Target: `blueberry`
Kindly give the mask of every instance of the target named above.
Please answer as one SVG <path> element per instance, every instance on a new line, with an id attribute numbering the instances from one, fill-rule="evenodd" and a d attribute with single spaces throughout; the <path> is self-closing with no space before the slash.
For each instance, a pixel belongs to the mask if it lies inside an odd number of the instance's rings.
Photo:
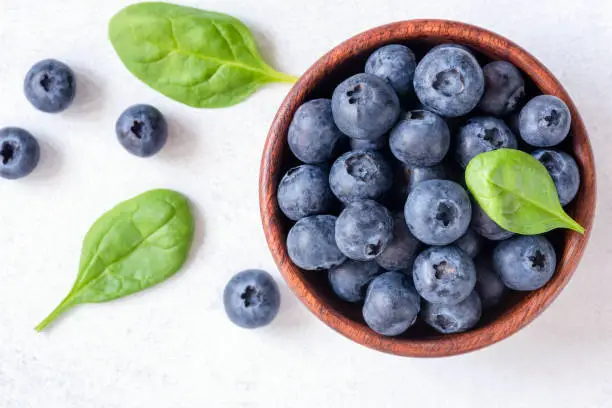
<path id="1" fill-rule="evenodd" d="M 372 140 L 362 139 L 358 139 L 350 138 L 350 145 L 351 149 L 356 151 L 363 150 L 380 150 L 384 148 L 388 139 L 384 136 L 377 139 Z"/>
<path id="2" fill-rule="evenodd" d="M 549 147 L 557 145 L 566 138 L 569 132 L 571 123 L 571 114 L 566 104 L 560 99 L 554 96 L 548 95 L 539 95 L 530 100 L 522 109 L 519 116 L 519 123 L 520 135 L 525 142 L 531 145 L 541 147 Z"/>
<path id="3" fill-rule="evenodd" d="M 412 234 L 421 241 L 430 245 L 447 245 L 459 239 L 467 230 L 471 217 L 471 206 L 469 198 L 464 189 L 457 183 L 446 180 L 428 180 L 417 184 L 408 196 L 404 209 L 405 219 Z"/>
<path id="4" fill-rule="evenodd" d="M 518 145 L 516 137 L 502 120 L 494 117 L 476 117 L 468 120 L 465 125 L 460 128 L 457 135 L 456 150 L 456 161 L 464 168 L 466 168 L 470 160 L 479 154 L 482 153 L 502 148 L 516 149 Z"/>
<path id="5" fill-rule="evenodd" d="M 378 76 L 388 83 L 400 97 L 407 96 L 413 92 L 413 79 L 416 66 L 416 59 L 414 54 L 407 46 L 396 44 L 392 44 L 381 47 L 371 54 L 366 62 L 365 69 L 366 73 Z"/>
<path id="6" fill-rule="evenodd" d="M 414 261 L 413 276 L 415 286 L 419 294 L 426 300 L 432 303 L 457 304 L 469 296 L 476 284 L 476 272 L 473 260 L 462 250 L 454 246 L 447 246 L 443 247 L 431 247 L 420 253 Z"/>
<path id="7" fill-rule="evenodd" d="M 380 153 L 373 151 L 352 151 L 344 154 L 337 159 L 332 166 L 329 179 L 331 189 L 338 199 L 345 203 L 351 202 L 364 199 L 378 199 L 391 188 L 393 181 L 393 174 L 390 167 Z"/>
<path id="8" fill-rule="evenodd" d="M 507 287 L 514 290 L 527 291 L 538 289 L 545 285 L 551 278 L 555 272 L 556 262 L 556 256 L 554 248 L 548 240 L 542 236 L 518 236 L 502 242 L 498 244 L 493 253 L 493 265 L 494 269 Z"/>
<path id="9" fill-rule="evenodd" d="M 483 70 L 485 81 L 485 90 L 479 106 L 482 111 L 496 116 L 504 116 L 515 110 L 518 104 L 525 93 L 525 86 L 523 78 L 518 69 L 510 63 L 505 61 L 494 61 L 484 66 Z"/>
<path id="10" fill-rule="evenodd" d="M 420 245 L 420 243 L 410 232 L 407 226 L 402 212 L 393 213 L 393 238 L 381 254 L 376 258 L 376 262 L 383 268 L 387 270 L 399 270 L 412 268 L 413 263 Z"/>
<path id="11" fill-rule="evenodd" d="M 8 179 L 16 179 L 24 177 L 31 173 L 38 164 L 40 153 L 39 145 L 36 139 L 28 132 L 20 128 L 12 127 L 0 129 L 0 177 Z"/>
<path id="12" fill-rule="evenodd" d="M 472 258 L 474 258 L 481 252 L 483 244 L 481 236 L 476 233 L 473 229 L 469 228 L 465 234 L 457 240 L 454 244 L 468 254 Z"/>
<path id="13" fill-rule="evenodd" d="M 270 274 L 261 270 L 245 270 L 235 275 L 228 283 L 225 288 L 223 296 L 224 306 L 227 315 L 232 322 L 238 326 L 249 329 L 257 328 L 268 325 L 276 316 L 279 310 L 280 302 L 280 295 L 278 286 Z"/>
<path id="14" fill-rule="evenodd" d="M 513 233 L 504 229 L 492 220 L 476 202 L 472 202 L 472 214 L 471 227 L 480 235 L 488 239 L 497 241 L 506 239 L 514 235 Z"/>
<path id="15" fill-rule="evenodd" d="M 333 290 L 337 296 L 346 301 L 355 303 L 363 301 L 367 287 L 374 278 L 381 273 L 379 266 L 374 261 L 364 262 L 349 260 L 329 270 L 328 277 Z"/>
<path id="16" fill-rule="evenodd" d="M 377 333 L 387 336 L 396 336 L 406 331 L 416 321 L 420 308 L 420 299 L 410 279 L 403 273 L 396 271 L 383 273 L 373 280 L 368 288 L 363 308 L 363 316 L 367 325 Z"/>
<path id="17" fill-rule="evenodd" d="M 154 155 L 162 149 L 166 142 L 167 138 L 167 124 L 161 112 L 154 107 L 149 105 L 133 105 L 122 113 L 116 123 L 116 135 L 121 145 L 129 152 L 140 157 L 149 157 Z"/>
<path id="18" fill-rule="evenodd" d="M 571 156 L 566 153 L 560 151 L 541 149 L 531 154 L 544 165 L 548 171 L 555 184 L 560 202 L 563 207 L 574 199 L 578 191 L 580 184 L 580 174 L 576 162 Z"/>
<path id="19" fill-rule="evenodd" d="M 446 117 L 456 117 L 464 115 L 474 109 L 480 100 L 484 90 L 484 78 L 482 70 L 474 56 L 464 47 L 449 45 L 444 45 L 432 48 L 417 65 L 414 78 L 415 91 L 420 101 L 432 111 Z"/>
<path id="20" fill-rule="evenodd" d="M 482 306 L 481 301 L 477 293 L 474 290 L 466 299 L 459 303 L 454 305 L 437 304 L 425 303 L 421 315 L 426 323 L 439 332 L 445 334 L 458 333 L 466 331 L 474 327 L 478 322 L 482 314 Z"/>
<path id="21" fill-rule="evenodd" d="M 428 167 L 415 167 L 409 168 L 409 175 L 408 180 L 409 190 L 411 190 L 419 183 L 423 181 L 436 179 L 441 180 L 447 179 L 448 176 L 447 171 L 445 166 L 441 164 L 436 165 Z"/>
<path id="22" fill-rule="evenodd" d="M 27 73 L 24 83 L 24 90 L 27 100 L 37 109 L 49 113 L 58 113 L 68 108 L 74 99 L 76 91 L 76 83 L 73 71 L 66 65 L 58 60 L 48 59 L 36 63 Z"/>
<path id="23" fill-rule="evenodd" d="M 321 163 L 331 159 L 337 149 L 340 140 L 345 137 L 336 125 L 333 119 L 330 99 L 316 99 L 305 103 L 298 108 L 293 118 L 288 131 L 288 143 L 291 150 L 296 157 L 303 162 L 311 164 Z"/>
<path id="24" fill-rule="evenodd" d="M 279 206 L 284 214 L 290 219 L 296 221 L 304 217 L 328 212 L 333 204 L 334 198 L 329 186 L 328 176 L 326 172 L 314 165 L 302 165 L 297 167 L 290 169 L 281 180 L 279 184 L 277 196 Z"/>
<path id="25" fill-rule="evenodd" d="M 351 259 L 362 261 L 372 260 L 382 253 L 393 238 L 393 218 L 387 209 L 374 201 L 370 200 L 352 202 L 344 209 L 338 218 L 335 228 L 335 237 L 338 247 L 342 253 Z"/>
<path id="26" fill-rule="evenodd" d="M 334 238 L 335 229 L 337 218 L 330 215 L 316 215 L 300 219 L 290 230 L 287 239 L 287 248 L 290 259 L 299 267 L 306 270 L 325 270 L 339 265 L 347 259 L 339 250 Z"/>
<path id="27" fill-rule="evenodd" d="M 391 130 L 389 142 L 391 150 L 394 156 L 401 161 L 409 165 L 422 167 L 435 165 L 442 161 L 448 151 L 450 144 L 450 131 L 445 121 L 439 116 L 431 112 L 424 110 L 414 110 L 402 115 L 399 121 Z"/>
<path id="28" fill-rule="evenodd" d="M 476 290 L 482 302 L 483 308 L 493 307 L 499 304 L 506 292 L 506 288 L 504 284 L 497 273 L 494 272 L 490 259 L 478 259 L 475 263 L 477 274 Z"/>
<path id="29" fill-rule="evenodd" d="M 352 76 L 337 86 L 333 93 L 332 100 L 332 107 L 333 117 L 338 128 L 351 138 L 376 140 L 390 130 L 395 123 L 400 113 L 399 99 L 393 88 L 382 79 L 373 75 L 363 73 Z"/>

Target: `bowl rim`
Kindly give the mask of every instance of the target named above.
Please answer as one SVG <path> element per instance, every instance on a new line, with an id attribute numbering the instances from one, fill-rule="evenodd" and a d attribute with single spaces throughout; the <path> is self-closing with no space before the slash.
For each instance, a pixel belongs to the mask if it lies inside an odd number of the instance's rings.
<path id="1" fill-rule="evenodd" d="M 573 274 L 583 254 L 591 232 L 595 212 L 596 194 L 595 168 L 593 154 L 584 124 L 572 100 L 561 84 L 543 64 L 521 47 L 502 36 L 477 26 L 450 20 L 418 19 L 397 22 L 373 28 L 356 35 L 338 45 L 318 60 L 302 75 L 281 104 L 269 131 L 262 156 L 259 182 L 261 219 L 268 245 L 282 276 L 296 296 L 325 324 L 353 341 L 379 351 L 403 356 L 420 357 L 440 357 L 465 353 L 491 345 L 512 335 L 530 323 L 548 307 L 566 285 Z M 281 175 L 280 161 L 287 151 L 286 134 L 295 110 L 305 101 L 308 94 L 336 65 L 364 52 L 390 43 L 432 39 L 437 42 L 454 42 L 467 45 L 496 59 L 503 59 L 512 63 L 528 75 L 543 93 L 555 95 L 566 101 L 572 116 L 572 149 L 581 171 L 581 184 L 573 213 L 574 217 L 587 230 L 583 236 L 573 231 L 565 231 L 565 249 L 557 264 L 558 269 L 552 280 L 542 288 L 527 295 L 519 302 L 487 325 L 467 332 L 426 339 L 385 337 L 346 317 L 337 310 L 327 307 L 324 300 L 304 277 L 303 272 L 290 262 L 285 245 L 285 236 L 280 225 L 283 216 L 276 202 L 276 188 Z"/>

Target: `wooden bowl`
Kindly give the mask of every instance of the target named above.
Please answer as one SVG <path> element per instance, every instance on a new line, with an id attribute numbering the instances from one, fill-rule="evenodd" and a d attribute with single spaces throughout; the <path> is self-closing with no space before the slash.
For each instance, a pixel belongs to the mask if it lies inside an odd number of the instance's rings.
<path id="1" fill-rule="evenodd" d="M 270 129 L 263 153 L 260 174 L 260 205 L 264 231 L 272 254 L 284 279 L 295 294 L 319 319 L 338 332 L 358 343 L 377 350 L 402 356 L 431 357 L 448 356 L 472 351 L 495 343 L 513 334 L 535 319 L 556 297 L 567 283 L 577 267 L 588 240 L 594 217 L 596 194 L 594 159 L 585 127 L 575 105 L 561 84 L 539 61 L 517 45 L 503 37 L 484 29 L 458 22 L 437 20 L 414 20 L 394 23 L 372 29 L 353 37 L 334 48 L 309 68 L 292 89 L 280 107 Z M 399 337 L 384 337 L 370 330 L 363 321 L 360 306 L 343 302 L 334 295 L 329 286 L 326 272 L 302 271 L 290 261 L 285 244 L 287 233 L 292 224 L 280 211 L 276 197 L 277 185 L 283 174 L 297 162 L 288 149 L 287 131 L 296 109 L 303 103 L 313 98 L 330 97 L 335 86 L 344 79 L 363 70 L 365 61 L 372 51 L 386 44 L 395 43 L 407 44 L 421 58 L 431 45 L 450 42 L 468 45 L 482 62 L 494 59 L 507 60 L 522 70 L 526 79 L 528 94 L 544 93 L 558 96 L 566 102 L 572 114 L 572 129 L 562 148 L 571 152 L 576 159 L 581 172 L 581 186 L 576 198 L 566 211 L 586 229 L 585 236 L 566 230 L 557 230 L 550 237 L 557 250 L 558 264 L 556 274 L 545 287 L 533 292 L 512 292 L 498 308 L 486 312 L 477 327 L 465 333 L 441 335 L 419 323 Z"/>

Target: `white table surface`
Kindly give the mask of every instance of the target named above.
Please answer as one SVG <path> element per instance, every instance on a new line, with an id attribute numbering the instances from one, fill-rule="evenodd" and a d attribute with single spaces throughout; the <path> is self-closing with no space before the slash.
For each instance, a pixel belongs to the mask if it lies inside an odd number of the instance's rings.
<path id="1" fill-rule="evenodd" d="M 197 110 L 175 103 L 141 84 L 122 65 L 107 40 L 107 22 L 129 0 L 0 0 L 0 126 L 22 126 L 39 138 L 43 157 L 35 173 L 19 182 L 0 181 L 0 408 L 388 407 L 612 407 L 612 315 L 611 280 L 612 240 L 606 226 L 612 221 L 610 118 L 612 111 L 612 4 L 602 1 L 549 0 L 377 1 L 184 0 L 183 4 L 230 13 L 246 22 L 255 32 L 263 54 L 280 70 L 299 75 L 330 47 L 367 28 L 397 20 L 428 17 L 456 19 L 480 25 L 508 37 L 528 49 L 556 74 L 575 100 L 590 133 L 598 166 L 599 195 L 597 220 L 588 249 L 573 280 L 551 308 L 522 332 L 488 349 L 453 358 L 426 360 L 400 358 L 368 350 L 336 334 L 316 319 L 284 286 L 266 246 L 259 218 L 257 186 L 261 150 L 276 109 L 289 89 L 286 85 L 270 85 L 236 107 L 219 110 Z M 32 329 L 68 291 L 76 275 L 82 237 L 96 218 L 120 201 L 154 187 L 174 188 L 190 196 L 197 211 L 197 236 L 192 260 L 178 276 L 151 290 L 113 303 L 80 306 L 42 335 Z M 276 321 L 266 329 L 248 332 L 235 327 L 225 318 L 220 297 L 226 281 L 237 271 L 253 267 L 267 269 L 281 282 L 282 308 Z M 78 74 L 78 94 L 74 105 L 62 115 L 48 115 L 34 110 L 22 95 L 22 78 L 33 63 L 48 56 L 67 62 Z M 172 131 L 166 148 L 155 158 L 144 160 L 130 156 L 115 142 L 114 122 L 123 109 L 134 103 L 152 103 L 166 114 Z"/>

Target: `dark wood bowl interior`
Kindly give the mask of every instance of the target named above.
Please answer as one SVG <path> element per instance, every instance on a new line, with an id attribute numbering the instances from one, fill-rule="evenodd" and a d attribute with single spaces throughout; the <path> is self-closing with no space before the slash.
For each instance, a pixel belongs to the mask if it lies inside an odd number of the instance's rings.
<path id="1" fill-rule="evenodd" d="M 456 22 L 435 20 L 414 20 L 395 23 L 370 30 L 356 36 L 339 45 L 314 64 L 301 78 L 289 93 L 279 109 L 270 130 L 262 158 L 260 178 L 260 199 L 263 227 L 270 249 L 283 277 L 294 292 L 316 316 L 332 328 L 356 342 L 381 351 L 406 356 L 432 357 L 460 354 L 490 345 L 514 333 L 537 317 L 554 299 L 567 283 L 577 266 L 586 245 L 593 220 L 595 205 L 595 176 L 593 156 L 584 125 L 570 97 L 553 75 L 537 60 L 521 48 L 503 37 L 480 28 Z M 287 130 L 295 111 L 302 103 L 315 98 L 330 98 L 335 86 L 348 77 L 363 70 L 365 61 L 372 51 L 385 44 L 400 43 L 409 46 L 420 59 L 433 45 L 449 42 L 460 43 L 471 48 L 481 63 L 499 59 L 510 61 L 521 69 L 527 82 L 527 95 L 532 96 L 542 93 L 555 95 L 567 102 L 572 114 L 572 127 L 570 135 L 560 147 L 576 157 L 581 173 L 581 186 L 577 197 L 567 209 L 568 213 L 586 228 L 585 236 L 570 231 L 558 230 L 548 234 L 557 251 L 558 265 L 556 274 L 544 288 L 533 292 L 511 292 L 500 306 L 487 310 L 476 328 L 465 333 L 442 336 L 420 322 L 398 337 L 383 337 L 370 330 L 363 321 L 360 306 L 344 302 L 334 295 L 327 280 L 327 273 L 303 271 L 292 264 L 288 257 L 285 245 L 286 236 L 292 224 L 279 210 L 276 199 L 276 191 L 279 180 L 288 169 L 299 163 L 289 150 L 287 143 Z"/>

